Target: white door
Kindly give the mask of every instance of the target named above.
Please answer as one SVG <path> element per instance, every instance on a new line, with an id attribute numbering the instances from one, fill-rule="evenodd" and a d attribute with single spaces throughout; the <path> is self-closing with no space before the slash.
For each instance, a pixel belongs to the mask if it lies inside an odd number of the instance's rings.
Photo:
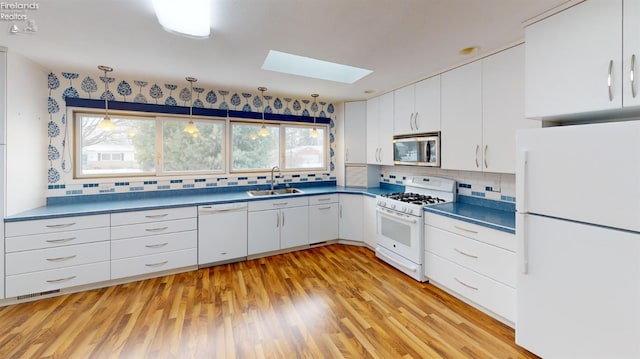
<path id="1" fill-rule="evenodd" d="M 438 131 L 441 129 L 441 87 L 440 75 L 438 75 L 418 82 L 415 86 L 415 112 L 414 119 L 415 131 L 420 133 Z"/>
<path id="2" fill-rule="evenodd" d="M 380 148 L 378 141 L 378 131 L 380 103 L 380 97 L 370 99 L 366 101 L 366 162 L 369 164 L 380 164 L 379 157 Z"/>
<path id="3" fill-rule="evenodd" d="M 524 45 L 519 45 L 486 58 L 482 60 L 482 118 L 483 136 L 482 161 L 481 166 L 484 171 L 502 173 L 515 173 L 515 137 L 516 129 L 523 128 L 534 128 L 542 126 L 539 120 L 525 119 L 524 114 Z"/>
<path id="4" fill-rule="evenodd" d="M 313 205 L 309 206 L 309 243 L 312 244 L 338 239 L 339 235 L 339 203 L 327 203 L 325 204 Z"/>
<path id="5" fill-rule="evenodd" d="M 626 121 L 572 126 L 554 127 L 529 130 L 522 130 L 517 133 L 518 163 L 516 174 L 516 204 L 518 211 L 538 214 L 636 231 L 640 231 L 640 121 Z"/>
<path id="6" fill-rule="evenodd" d="M 441 75 L 442 96 L 441 121 L 442 130 L 441 137 L 441 167 L 445 169 L 476 171 L 482 170 L 482 93 L 482 67 L 480 61 L 476 61 L 445 73 Z"/>
<path id="7" fill-rule="evenodd" d="M 640 358 L 640 260 L 640 234 L 538 216 L 518 214 L 517 231 L 523 233 L 523 244 L 519 247 L 527 249 L 519 252 L 518 260 L 520 265 L 517 284 L 516 343 L 544 358 Z M 522 273 L 522 265 L 526 260 L 528 264 L 526 273 Z"/>
<path id="8" fill-rule="evenodd" d="M 340 194 L 339 213 L 339 239 L 358 241 L 363 241 L 363 195 L 358 195 Z"/>
<path id="9" fill-rule="evenodd" d="M 414 121 L 415 109 L 414 110 L 415 102 L 415 85 L 409 85 L 394 91 L 394 134 L 403 135 L 416 132 Z"/>
<path id="10" fill-rule="evenodd" d="M 376 231 L 377 227 L 376 222 L 376 199 L 373 197 L 363 196 L 363 226 L 362 237 L 365 243 L 369 248 L 374 249 L 376 245 Z"/>
<path id="11" fill-rule="evenodd" d="M 274 251 L 280 249 L 280 227 L 281 225 L 280 210 L 267 210 L 265 211 L 248 212 L 248 254 L 250 255 Z"/>
<path id="12" fill-rule="evenodd" d="M 345 119 L 344 134 L 345 156 L 345 163 L 349 163 L 362 164 L 367 162 L 366 159 L 366 102 L 364 101 L 358 101 L 356 102 L 349 102 L 345 103 Z"/>
<path id="13" fill-rule="evenodd" d="M 624 0 L 623 27 L 623 66 L 622 70 L 623 88 L 623 105 L 626 107 L 640 105 L 640 87 L 638 83 L 640 80 L 639 76 L 640 64 L 640 0 Z"/>
<path id="14" fill-rule="evenodd" d="M 281 210 L 281 230 L 280 245 L 282 249 L 305 245 L 309 245 L 309 226 L 308 207 L 294 207 L 292 208 L 286 208 Z"/>
<path id="15" fill-rule="evenodd" d="M 525 31 L 526 61 L 525 81 L 526 85 L 526 117 L 532 118 L 619 108 L 622 106 L 622 77 L 623 70 L 621 66 L 622 46 L 622 0 L 588 0 L 527 27 Z M 611 82 L 611 94 L 608 86 Z"/>
<path id="16" fill-rule="evenodd" d="M 394 103 L 394 97 L 392 92 L 380 96 L 380 106 L 379 110 L 380 112 L 378 128 L 378 140 L 380 149 L 380 163 L 378 164 L 393 166 L 393 143 L 394 123 L 393 119 Z"/>

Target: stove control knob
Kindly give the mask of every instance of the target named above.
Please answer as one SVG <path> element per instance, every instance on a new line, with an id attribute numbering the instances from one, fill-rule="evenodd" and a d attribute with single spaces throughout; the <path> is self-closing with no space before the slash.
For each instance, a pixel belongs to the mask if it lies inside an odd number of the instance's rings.
<path id="1" fill-rule="evenodd" d="M 390 205 L 391 210 L 392 209 L 396 209 L 396 205 L 395 204 L 391 204 L 393 205 Z"/>
<path id="2" fill-rule="evenodd" d="M 407 208 L 405 207 L 403 207 L 402 210 L 403 213 L 406 213 L 407 212 Z"/>
<path id="3" fill-rule="evenodd" d="M 378 204 L 379 206 L 384 207 L 386 206 L 386 203 L 383 201 L 379 201 Z"/>
<path id="4" fill-rule="evenodd" d="M 409 214 L 413 214 L 414 210 L 413 212 L 413 209 L 407 209 L 407 213 Z"/>

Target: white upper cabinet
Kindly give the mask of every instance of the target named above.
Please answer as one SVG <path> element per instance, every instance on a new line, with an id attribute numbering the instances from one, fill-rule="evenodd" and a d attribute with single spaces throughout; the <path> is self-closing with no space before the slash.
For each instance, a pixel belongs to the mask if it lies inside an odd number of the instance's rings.
<path id="1" fill-rule="evenodd" d="M 640 88 L 638 84 L 638 73 L 640 58 L 640 0 L 625 0 L 623 4 L 623 57 L 622 61 L 623 67 L 623 106 L 636 106 L 640 105 Z"/>
<path id="2" fill-rule="evenodd" d="M 436 131 L 440 130 L 440 75 L 436 76 L 402 88 L 394 91 L 394 134 L 399 135 Z"/>
<path id="3" fill-rule="evenodd" d="M 564 115 L 622 108 L 627 101 L 627 97 L 623 98 L 623 79 L 629 78 L 629 66 L 623 67 L 623 38 L 630 37 L 635 44 L 635 50 L 632 45 L 624 58 L 624 62 L 630 61 L 632 52 L 638 53 L 638 34 L 640 11 L 631 11 L 626 7 L 637 7 L 638 0 L 624 1 L 625 11 L 625 23 L 632 32 L 623 34 L 623 0 L 588 0 L 550 17 L 528 26 L 525 33 L 526 55 L 526 117 L 532 118 L 557 117 Z M 627 17 L 635 18 L 627 21 Z"/>
<path id="4" fill-rule="evenodd" d="M 483 59 L 442 74 L 442 123 L 441 152 L 442 168 L 455 170 L 482 171 L 500 173 L 515 173 L 515 134 L 517 129 L 523 128 L 540 127 L 540 121 L 524 119 L 524 45 L 518 45 Z"/>
<path id="5" fill-rule="evenodd" d="M 367 118 L 366 103 L 365 101 L 358 101 L 354 102 L 346 102 L 345 105 L 344 141 L 345 147 L 345 163 L 350 164 L 363 164 L 367 162 L 366 155 L 366 122 Z"/>
<path id="6" fill-rule="evenodd" d="M 366 111 L 367 120 L 366 123 L 366 139 L 367 163 L 381 165 L 393 165 L 393 129 L 394 123 L 393 119 L 394 107 L 394 94 L 392 92 L 367 100 Z"/>
<path id="7" fill-rule="evenodd" d="M 482 66 L 479 60 L 442 74 L 442 108 L 441 167 L 447 169 L 477 171 L 482 170 L 481 164 L 482 144 Z"/>

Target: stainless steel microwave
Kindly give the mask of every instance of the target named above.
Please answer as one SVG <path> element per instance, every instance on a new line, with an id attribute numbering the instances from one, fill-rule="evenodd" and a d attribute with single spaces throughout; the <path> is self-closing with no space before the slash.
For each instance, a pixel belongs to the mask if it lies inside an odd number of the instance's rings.
<path id="1" fill-rule="evenodd" d="M 394 156 L 394 164 L 403 165 L 425 166 L 434 167 L 440 167 L 440 132 L 431 132 L 427 133 L 404 135 L 398 135 L 393 137 Z"/>

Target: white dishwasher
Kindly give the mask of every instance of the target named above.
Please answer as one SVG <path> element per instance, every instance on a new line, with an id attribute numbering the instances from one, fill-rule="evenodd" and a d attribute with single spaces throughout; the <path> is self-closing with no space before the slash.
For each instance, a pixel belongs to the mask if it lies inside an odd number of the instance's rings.
<path id="1" fill-rule="evenodd" d="M 212 263 L 229 262 L 246 258 L 247 254 L 247 202 L 241 202 L 237 203 L 233 203 L 198 206 L 198 265 L 202 267 Z"/>

